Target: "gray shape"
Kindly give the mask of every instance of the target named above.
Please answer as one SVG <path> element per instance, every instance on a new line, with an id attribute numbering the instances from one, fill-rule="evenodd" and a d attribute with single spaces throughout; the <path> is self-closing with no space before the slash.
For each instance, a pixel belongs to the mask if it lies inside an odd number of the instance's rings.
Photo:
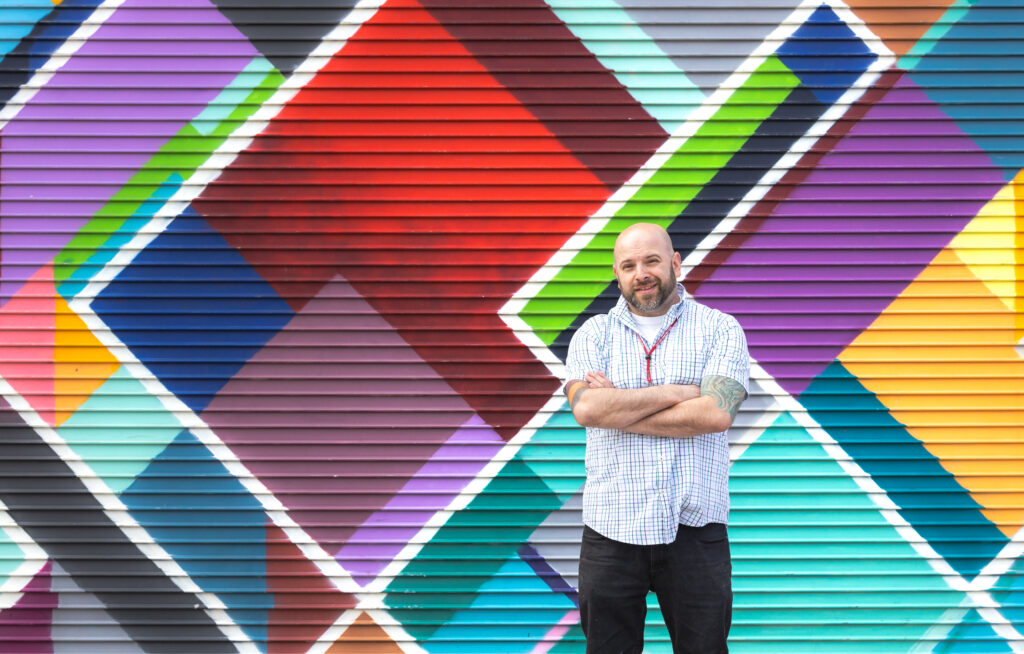
<path id="1" fill-rule="evenodd" d="M 617 0 L 627 13 L 659 46 L 682 71 L 705 93 L 715 91 L 738 67 L 801 3 L 797 0 L 746 0 L 725 4 L 715 4 L 702 0 Z"/>
<path id="2" fill-rule="evenodd" d="M 752 428 L 760 421 L 766 413 L 782 414 L 782 410 L 774 397 L 762 386 L 756 380 L 751 379 L 749 385 L 749 394 L 747 399 L 743 401 L 731 428 L 728 433 L 730 444 L 738 441 L 741 434 Z"/>
<path id="3" fill-rule="evenodd" d="M 83 590 L 59 564 L 52 563 L 51 589 L 58 594 L 58 606 L 53 612 L 51 634 L 55 654 L 144 654 L 144 652 L 106 611 L 103 603 L 94 595 Z"/>
<path id="4" fill-rule="evenodd" d="M 565 581 L 574 588 L 578 588 L 578 572 L 580 548 L 583 530 L 582 515 L 582 489 L 575 494 L 561 507 L 547 516 L 531 535 L 528 542 Z"/>
<path id="5" fill-rule="evenodd" d="M 63 459 L 0 396 L 0 498 L 12 519 L 57 563 L 85 589 L 95 594 L 109 613 L 144 651 L 163 654 L 238 652 L 236 648 L 203 609 L 200 600 L 195 594 L 183 591 L 128 536 L 106 513 L 99 501 Z"/>
<path id="6" fill-rule="evenodd" d="M 730 459 L 734 461 L 738 460 L 749 446 L 753 442 L 785 411 L 774 397 L 762 386 L 756 380 L 750 379 L 749 396 L 742 404 L 733 425 L 727 433 L 727 437 L 730 445 Z"/>

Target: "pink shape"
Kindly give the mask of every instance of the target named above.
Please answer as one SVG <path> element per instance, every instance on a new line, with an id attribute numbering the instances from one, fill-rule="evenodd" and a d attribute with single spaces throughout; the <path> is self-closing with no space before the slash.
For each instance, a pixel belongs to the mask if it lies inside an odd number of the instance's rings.
<path id="1" fill-rule="evenodd" d="M 54 394 L 55 294 L 52 265 L 46 265 L 39 270 L 0 311 L 0 375 L 51 425 L 55 424 L 55 399 Z"/>
<path id="2" fill-rule="evenodd" d="M 572 626 L 578 623 L 580 619 L 580 612 L 574 609 L 567 612 L 557 624 L 549 630 L 541 640 L 536 645 L 530 654 L 547 654 L 568 632 Z"/>

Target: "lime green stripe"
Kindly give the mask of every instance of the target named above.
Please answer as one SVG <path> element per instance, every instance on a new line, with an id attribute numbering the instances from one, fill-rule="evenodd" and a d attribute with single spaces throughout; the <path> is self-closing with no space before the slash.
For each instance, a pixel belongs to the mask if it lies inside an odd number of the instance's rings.
<path id="1" fill-rule="evenodd" d="M 174 173 L 187 180 L 206 161 L 217 148 L 267 100 L 285 79 L 281 74 L 275 71 L 266 76 L 227 117 L 205 135 L 190 123 L 186 125 L 151 158 L 95 215 L 64 248 L 56 257 L 54 275 L 57 282 L 66 281 L 82 265 L 93 256 L 156 191 Z"/>
<path id="2" fill-rule="evenodd" d="M 800 82 L 777 57 L 772 54 L 732 95 L 720 109 L 691 136 L 615 215 L 598 235 L 546 284 L 519 314 L 545 344 L 550 345 L 611 281 L 612 248 L 615 239 L 622 230 L 637 222 L 650 222 L 667 227 L 700 191 L 727 163 L 759 127 Z"/>

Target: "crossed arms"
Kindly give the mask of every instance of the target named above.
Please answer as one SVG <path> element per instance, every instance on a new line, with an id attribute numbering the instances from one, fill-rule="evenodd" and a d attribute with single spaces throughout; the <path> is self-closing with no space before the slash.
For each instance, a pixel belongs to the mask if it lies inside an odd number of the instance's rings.
<path id="1" fill-rule="evenodd" d="M 665 437 L 689 437 L 702 434 L 725 431 L 730 427 L 740 404 L 747 396 L 741 384 L 729 377 L 714 375 L 703 377 L 700 386 L 670 384 L 634 389 L 617 389 L 601 372 L 587 372 L 584 380 L 570 380 L 565 387 L 574 417 L 580 425 Z"/>

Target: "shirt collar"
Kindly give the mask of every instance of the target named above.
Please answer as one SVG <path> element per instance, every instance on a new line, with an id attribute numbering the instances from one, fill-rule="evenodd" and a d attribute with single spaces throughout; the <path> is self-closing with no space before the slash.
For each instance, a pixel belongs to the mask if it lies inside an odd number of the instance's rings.
<path id="1" fill-rule="evenodd" d="M 609 315 L 619 321 L 636 329 L 637 324 L 631 312 L 625 299 L 620 295 L 616 304 L 609 313 Z M 666 315 L 666 319 L 672 321 L 680 316 L 685 303 L 691 299 L 681 283 L 677 283 L 677 291 L 680 297 L 680 301 L 672 305 L 669 309 Z"/>

